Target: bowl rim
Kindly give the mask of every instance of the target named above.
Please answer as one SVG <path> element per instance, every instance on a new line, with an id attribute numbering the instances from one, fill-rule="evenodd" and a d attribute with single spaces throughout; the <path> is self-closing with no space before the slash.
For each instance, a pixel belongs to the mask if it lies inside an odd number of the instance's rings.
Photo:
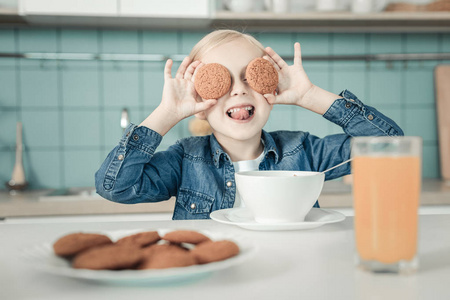
<path id="1" fill-rule="evenodd" d="M 248 171 L 236 172 L 235 174 L 239 176 L 251 177 L 262 178 L 294 178 L 311 177 L 319 175 L 324 173 L 313 171 L 302 171 L 282 170 L 258 170 L 254 171 Z M 287 175 L 288 176 L 272 176 L 267 173 L 286 173 Z M 296 176 L 288 175 L 289 174 L 301 174 L 301 176 Z"/>

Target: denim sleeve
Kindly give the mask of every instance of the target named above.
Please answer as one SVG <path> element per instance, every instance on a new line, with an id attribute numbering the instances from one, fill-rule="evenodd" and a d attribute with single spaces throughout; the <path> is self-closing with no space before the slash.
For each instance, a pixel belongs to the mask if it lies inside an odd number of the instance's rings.
<path id="1" fill-rule="evenodd" d="M 340 163 L 350 158 L 350 143 L 351 137 L 358 136 L 398 136 L 403 135 L 402 129 L 392 120 L 385 116 L 374 108 L 363 104 L 356 96 L 349 91 L 345 90 L 339 95 L 343 98 L 338 99 L 334 102 L 323 116 L 330 121 L 342 127 L 346 134 L 339 134 L 331 135 L 321 138 L 309 134 L 304 143 L 305 150 L 315 170 L 319 171 L 323 171 Z M 351 165 L 349 163 L 326 173 L 326 180 L 334 179 L 351 173 Z"/>
<path id="2" fill-rule="evenodd" d="M 334 102 L 323 116 L 328 120 L 342 127 L 345 133 L 351 136 L 378 136 L 382 135 L 389 136 L 399 136 L 403 135 L 402 129 L 392 120 L 384 115 L 374 108 L 363 104 L 357 97 L 348 90 L 344 90 L 340 95 L 342 98 L 338 99 Z"/>
<path id="3" fill-rule="evenodd" d="M 182 145 L 176 144 L 165 151 L 155 152 L 162 139 L 161 135 L 151 129 L 130 124 L 124 133 L 119 144 L 109 154 L 95 175 L 95 181 L 97 193 L 109 200 L 116 202 L 129 204 L 145 202 L 154 202 L 166 200 L 175 195 L 181 178 L 181 168 L 183 153 Z"/>

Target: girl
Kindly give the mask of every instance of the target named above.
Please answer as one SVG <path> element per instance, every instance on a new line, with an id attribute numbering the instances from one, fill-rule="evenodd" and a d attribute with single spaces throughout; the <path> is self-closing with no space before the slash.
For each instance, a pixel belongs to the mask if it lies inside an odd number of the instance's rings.
<path id="1" fill-rule="evenodd" d="M 207 219 L 213 210 L 236 207 L 242 205 L 236 190 L 234 175 L 237 171 L 260 170 L 289 170 L 322 171 L 348 159 L 350 155 L 350 140 L 352 136 L 373 135 L 404 135 L 397 124 L 373 108 L 365 105 L 347 89 L 338 96 L 311 83 L 302 66 L 300 43 L 295 43 L 294 63 L 290 66 L 271 48 L 265 48 L 252 36 L 231 30 L 217 30 L 205 36 L 182 62 L 174 78 L 170 75 L 173 61 L 167 60 L 164 73 L 165 80 L 161 104 L 138 126 L 132 124 L 127 128 L 119 144 L 110 153 L 96 174 L 96 186 L 98 194 L 112 201 L 126 204 L 163 201 L 176 196 L 173 219 Z M 342 127 L 344 133 L 319 138 L 306 132 L 278 131 L 269 133 L 263 130 L 274 104 L 285 104 L 299 106 L 320 114 L 328 120 Z M 195 72 L 207 63 L 219 63 L 227 68 L 231 76 L 231 89 L 219 99 L 201 99 L 194 89 Z M 248 63 L 259 56 L 270 61 L 279 73 L 278 93 L 262 95 L 251 89 L 246 81 L 245 72 Z M 164 135 L 181 120 L 193 115 L 208 121 L 213 132 L 210 136 L 182 138 L 165 151 L 156 151 Z M 326 181 L 351 173 L 347 164 L 326 173 Z"/>

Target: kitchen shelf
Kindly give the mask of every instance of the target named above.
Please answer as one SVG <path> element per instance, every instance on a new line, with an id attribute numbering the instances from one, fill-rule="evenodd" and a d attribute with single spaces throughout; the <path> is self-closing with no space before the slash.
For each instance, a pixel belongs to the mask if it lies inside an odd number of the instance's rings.
<path id="1" fill-rule="evenodd" d="M 277 14 L 270 12 L 238 13 L 227 11 L 220 11 L 212 12 L 211 18 L 174 18 L 135 16 L 82 16 L 68 15 L 62 16 L 56 15 L 19 15 L 15 9 L 0 9 L 0 26 L 4 27 L 12 25 L 30 27 L 54 26 L 64 28 L 109 28 L 132 29 L 210 30 L 220 28 L 244 29 L 248 31 L 280 31 L 303 32 L 450 32 L 450 12 L 385 12 L 362 14 L 354 14 L 350 12 L 312 12 Z"/>
<path id="2" fill-rule="evenodd" d="M 188 55 L 175 54 L 171 55 L 163 54 L 128 54 L 118 53 L 110 54 L 88 53 L 50 53 L 46 52 L 18 53 L 6 53 L 0 52 L 0 58 L 13 58 L 35 60 L 43 61 L 46 60 L 69 61 L 105 61 L 152 62 L 163 62 L 170 58 L 174 61 L 181 61 Z M 303 61 L 384 61 L 388 62 L 397 61 L 416 61 L 439 60 L 450 60 L 450 53 L 395 53 L 393 54 L 379 54 L 357 55 L 306 55 L 301 57 Z M 280 56 L 285 60 L 293 60 L 294 56 Z"/>
<path id="3" fill-rule="evenodd" d="M 15 25 L 25 24 L 26 23 L 22 16 L 19 15 L 17 9 L 13 8 L 0 7 L 0 26 L 5 24 L 8 25 L 8 24 Z"/>
<path id="4" fill-rule="evenodd" d="M 349 12 L 315 12 L 295 13 L 277 14 L 268 12 L 252 13 L 234 13 L 226 11 L 217 11 L 212 21 L 212 26 L 218 26 L 222 24 L 237 26 L 242 26 L 249 30 L 256 29 L 287 30 L 307 32 L 392 32 L 450 32 L 450 12 L 387 12 L 360 14 L 356 14 Z"/>
<path id="5" fill-rule="evenodd" d="M 0 52 L 0 60 L 3 58 L 13 58 L 42 61 L 103 61 L 126 62 L 165 62 L 168 58 L 174 61 L 181 62 L 187 55 L 176 54 L 172 55 L 162 54 L 122 54 L 76 53 L 4 53 Z M 391 66 L 389 64 L 395 61 L 405 62 L 410 61 L 426 61 L 430 60 L 435 61 L 439 60 L 442 61 L 450 60 L 450 53 L 397 53 L 393 54 L 379 54 L 357 55 L 308 55 L 302 56 L 302 61 L 363 61 L 367 62 L 376 61 L 383 61 L 388 63 L 387 67 Z M 292 56 L 280 56 L 286 61 L 290 61 L 295 58 Z"/>

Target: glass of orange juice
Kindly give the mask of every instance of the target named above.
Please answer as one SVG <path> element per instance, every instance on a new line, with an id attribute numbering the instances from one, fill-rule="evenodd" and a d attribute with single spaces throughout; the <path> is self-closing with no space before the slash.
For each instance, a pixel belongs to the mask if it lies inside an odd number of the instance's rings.
<path id="1" fill-rule="evenodd" d="M 354 221 L 357 256 L 357 263 L 360 268 L 374 272 L 401 273 L 412 273 L 418 269 L 417 245 L 418 223 L 418 210 L 421 187 L 421 173 L 422 141 L 420 137 L 357 137 L 352 139 L 351 154 L 353 159 L 352 163 L 354 210 L 355 216 Z"/>

